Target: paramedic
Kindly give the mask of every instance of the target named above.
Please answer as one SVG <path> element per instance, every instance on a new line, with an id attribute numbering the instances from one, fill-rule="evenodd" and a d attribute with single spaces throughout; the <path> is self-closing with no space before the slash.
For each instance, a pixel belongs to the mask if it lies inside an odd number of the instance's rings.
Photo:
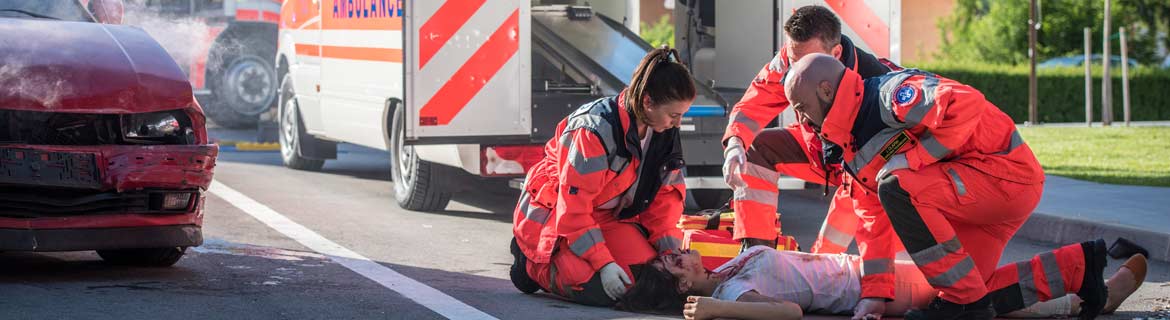
<path id="1" fill-rule="evenodd" d="M 690 107 L 696 95 L 694 82 L 687 68 L 679 62 L 677 50 L 665 48 L 651 50 L 642 60 L 634 72 L 629 86 L 616 97 L 603 98 L 582 106 L 558 124 L 556 137 L 546 143 L 544 159 L 530 170 L 514 215 L 514 237 L 511 248 L 515 261 L 510 274 L 513 284 L 522 292 L 531 293 L 541 289 L 575 302 L 598 306 L 612 306 L 631 283 L 631 268 L 640 268 L 660 253 L 677 251 L 681 244 L 681 230 L 676 227 L 684 206 L 685 189 L 679 127 L 682 116 Z"/>
<path id="2" fill-rule="evenodd" d="M 894 298 L 893 263 L 895 244 L 899 239 L 931 285 L 941 292 L 927 308 L 906 312 L 906 319 L 992 319 L 1003 302 L 996 300 L 993 308 L 990 293 L 1026 280 L 1022 271 L 1018 279 L 998 280 L 993 275 L 1005 245 L 1035 209 L 1043 189 L 1044 173 L 1032 152 L 1019 135 L 1012 119 L 985 99 L 977 89 L 928 72 L 908 69 L 865 80 L 829 55 L 812 54 L 794 63 L 784 85 L 799 120 L 816 130 L 823 143 L 837 145 L 844 151 L 839 160 L 846 172 L 841 183 L 852 199 L 861 225 L 856 234 L 862 259 L 862 298 L 855 310 L 855 318 L 881 314 L 886 300 Z M 1080 285 L 1057 282 L 1059 274 L 1045 273 L 1049 285 L 1027 288 L 1023 299 L 1047 300 L 1078 286 L 1082 304 L 1082 319 L 1101 312 L 1106 294 L 1102 283 L 1089 277 Z M 1083 265 L 1088 276 L 1099 275 L 1105 263 L 1104 256 L 1089 252 L 1105 251 L 1103 243 L 1086 247 L 1085 257 L 1039 256 L 1053 266 Z"/>
<path id="3" fill-rule="evenodd" d="M 899 67 L 855 47 L 852 41 L 841 33 L 841 23 L 832 11 L 822 6 L 811 5 L 798 8 L 785 23 L 785 45 L 770 63 L 764 66 L 750 85 L 740 102 L 733 107 L 723 140 L 725 145 L 724 177 L 734 191 L 732 207 L 737 214 L 733 238 L 742 242 L 744 249 L 754 245 L 775 246 L 778 235 L 775 217 L 778 193 L 777 180 L 781 173 L 825 186 L 839 184 L 841 171 L 838 165 L 821 163 L 822 145 L 810 128 L 797 122 L 783 128 L 763 128 L 789 106 L 781 80 L 791 63 L 810 53 L 830 54 L 865 78 L 879 76 Z M 851 203 L 842 188 L 834 196 L 824 224 L 811 251 L 818 253 L 843 253 L 850 244 L 857 220 Z"/>

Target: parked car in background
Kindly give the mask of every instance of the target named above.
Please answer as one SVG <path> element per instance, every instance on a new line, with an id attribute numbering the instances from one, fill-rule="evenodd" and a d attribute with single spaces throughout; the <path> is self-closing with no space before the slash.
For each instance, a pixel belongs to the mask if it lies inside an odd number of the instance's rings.
<path id="1" fill-rule="evenodd" d="M 1084 55 L 1077 55 L 1073 56 L 1060 57 L 1048 59 L 1036 65 L 1039 68 L 1070 67 L 1076 67 L 1083 66 L 1084 62 Z M 1114 55 L 1110 59 L 1111 67 L 1119 67 L 1122 60 L 1120 56 Z M 1099 54 L 1094 54 L 1090 56 L 1094 65 L 1102 65 L 1102 56 Z M 1132 59 L 1127 59 L 1130 69 L 1138 66 L 1137 60 Z"/>
<path id="2" fill-rule="evenodd" d="M 208 143 L 204 115 L 182 70 L 161 46 L 144 31 L 134 27 L 99 23 L 79 0 L 0 0 L 0 104 L 0 251 L 66 251 L 95 250 L 104 259 L 112 263 L 151 266 L 170 266 L 178 261 L 188 247 L 202 244 L 203 194 L 211 181 L 219 146 Z M 34 37 L 29 41 L 9 41 L 14 37 Z M 93 0 L 89 2 L 118 2 L 122 0 Z"/>

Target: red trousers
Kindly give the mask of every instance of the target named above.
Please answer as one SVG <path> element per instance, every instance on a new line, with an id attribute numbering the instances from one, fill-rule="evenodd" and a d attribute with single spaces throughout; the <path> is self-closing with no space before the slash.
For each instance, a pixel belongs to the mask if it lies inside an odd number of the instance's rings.
<path id="1" fill-rule="evenodd" d="M 978 169 L 978 163 L 940 162 L 915 171 L 898 169 L 880 182 L 877 195 L 895 233 L 930 283 L 941 291 L 940 298 L 957 303 L 970 303 L 1027 275 L 1038 291 L 1033 296 L 1041 301 L 1049 299 L 1053 295 L 1079 288 L 1080 277 L 1074 277 L 1076 266 L 1080 265 L 1083 274 L 1084 259 L 1081 253 L 1058 253 L 1038 256 L 1027 269 L 1033 273 L 1005 271 L 996 273 L 996 266 L 1007 242 L 1027 219 L 1037 205 L 1043 189 L 1043 184 L 1020 184 L 989 175 Z M 1063 288 L 1053 288 L 1056 284 L 1063 284 Z"/>
<path id="2" fill-rule="evenodd" d="M 598 273 L 587 261 L 573 253 L 566 242 L 561 241 L 551 257 L 550 263 L 535 263 L 529 260 L 527 266 L 528 275 L 548 292 L 582 304 L 598 306 L 609 306 L 615 303 L 609 298 L 601 285 Z M 656 257 L 656 253 L 646 236 L 635 224 L 612 221 L 600 223 L 604 243 L 619 266 L 635 281 L 630 270 L 631 265 L 646 264 Z"/>

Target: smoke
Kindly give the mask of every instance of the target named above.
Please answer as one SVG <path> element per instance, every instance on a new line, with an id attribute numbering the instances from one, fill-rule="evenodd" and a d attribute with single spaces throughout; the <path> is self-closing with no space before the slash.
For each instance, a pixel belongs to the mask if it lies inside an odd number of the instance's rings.
<path id="1" fill-rule="evenodd" d="M 0 40 L 0 47 L 6 48 L 0 58 L 0 97 L 4 97 L 25 103 L 31 102 L 49 109 L 59 107 L 62 99 L 75 93 L 74 83 L 66 77 L 77 74 L 64 69 L 68 66 L 40 63 L 44 59 L 38 55 L 44 52 L 52 52 L 68 55 L 79 55 L 78 48 L 50 46 L 70 37 L 70 31 L 66 29 L 47 29 L 38 30 L 35 36 L 39 41 L 25 41 L 20 37 L 5 37 Z M 0 27 L 0 34 L 20 34 L 24 29 L 10 29 L 5 25 Z M 22 41 L 19 45 L 11 42 Z"/>
<path id="2" fill-rule="evenodd" d="M 189 67 L 191 63 L 207 55 L 211 27 L 200 18 L 163 12 L 161 8 L 146 5 L 144 0 L 128 0 L 125 4 L 125 11 L 123 19 L 123 24 L 141 28 L 154 38 L 165 49 L 184 71 L 190 72 Z"/>

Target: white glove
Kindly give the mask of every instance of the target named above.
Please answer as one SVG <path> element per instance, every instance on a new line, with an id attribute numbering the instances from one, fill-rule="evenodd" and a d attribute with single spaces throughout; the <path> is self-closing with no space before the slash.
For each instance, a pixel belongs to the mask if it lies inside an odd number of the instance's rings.
<path id="1" fill-rule="evenodd" d="M 745 153 L 745 148 L 741 139 L 737 137 L 730 137 L 724 152 L 725 161 L 723 165 L 723 173 L 726 183 L 734 190 L 739 188 L 746 187 L 746 183 L 740 177 L 746 160 Z"/>
<path id="2" fill-rule="evenodd" d="M 632 283 L 628 276 L 622 268 L 614 262 L 610 262 L 601 268 L 600 273 L 601 279 L 605 292 L 611 299 L 616 300 L 624 295 L 627 289 L 626 286 Z"/>

